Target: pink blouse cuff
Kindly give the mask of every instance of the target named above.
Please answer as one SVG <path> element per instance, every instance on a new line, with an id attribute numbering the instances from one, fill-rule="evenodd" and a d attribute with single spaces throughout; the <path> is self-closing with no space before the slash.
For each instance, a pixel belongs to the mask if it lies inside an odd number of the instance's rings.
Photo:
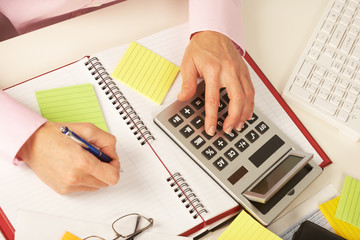
<path id="1" fill-rule="evenodd" d="M 193 34 L 197 32 L 204 31 L 214 31 L 219 32 L 225 35 L 231 39 L 235 44 L 238 48 L 242 49 L 242 52 L 245 52 L 243 33 L 241 11 L 241 0 L 189 0 L 189 11 L 190 33 Z"/>
<path id="2" fill-rule="evenodd" d="M 40 126 L 44 124 L 47 120 L 40 115 L 32 111 L 15 100 L 0 90 L 0 113 L 2 117 L 0 119 L 0 139 L 2 144 L 0 146 L 0 159 L 12 160 L 16 159 L 16 155 L 19 150 L 22 146 L 27 140 Z"/>

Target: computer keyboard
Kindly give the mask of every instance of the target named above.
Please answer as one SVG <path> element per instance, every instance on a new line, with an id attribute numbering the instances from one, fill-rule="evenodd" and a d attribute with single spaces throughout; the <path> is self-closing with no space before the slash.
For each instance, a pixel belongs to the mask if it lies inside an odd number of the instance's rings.
<path id="1" fill-rule="evenodd" d="M 360 97 L 359 99 L 360 88 L 360 0 L 330 0 L 330 1 L 313 33 L 308 42 L 283 92 L 284 98 L 288 101 L 299 105 L 323 119 L 336 127 L 345 134 L 357 142 L 360 138 Z"/>

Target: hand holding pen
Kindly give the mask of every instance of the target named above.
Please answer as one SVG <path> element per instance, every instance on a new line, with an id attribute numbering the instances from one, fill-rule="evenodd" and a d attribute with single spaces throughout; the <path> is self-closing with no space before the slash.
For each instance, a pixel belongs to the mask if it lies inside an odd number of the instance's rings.
<path id="1" fill-rule="evenodd" d="M 60 129 L 61 132 L 66 135 L 70 137 L 73 141 L 77 143 L 86 150 L 88 151 L 100 160 L 107 163 L 111 162 L 112 160 L 109 156 L 104 153 L 100 151 L 100 149 L 93 145 L 89 143 L 85 140 L 72 131 L 67 127 L 62 126 Z"/>
<path id="2" fill-rule="evenodd" d="M 60 128 L 66 124 L 62 123 L 46 122 L 28 139 L 18 153 L 17 157 L 21 158 L 39 177 L 43 181 L 57 192 L 61 194 L 67 194 L 72 192 L 85 191 L 95 191 L 110 185 L 114 185 L 118 182 L 120 175 L 120 163 L 116 151 L 116 138 L 112 135 L 96 127 L 95 125 L 87 123 L 66 123 L 67 127 L 76 132 L 78 136 L 95 146 L 113 160 L 108 163 L 100 161 L 98 158 L 68 137 L 61 133 Z"/>

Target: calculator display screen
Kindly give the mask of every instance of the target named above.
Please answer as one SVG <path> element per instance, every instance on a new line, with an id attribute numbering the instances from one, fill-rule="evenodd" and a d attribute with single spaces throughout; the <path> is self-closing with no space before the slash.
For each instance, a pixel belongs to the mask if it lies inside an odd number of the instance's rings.
<path id="1" fill-rule="evenodd" d="M 255 186 L 251 191 L 252 192 L 261 194 L 265 194 L 276 184 L 295 166 L 304 158 L 302 157 L 301 157 L 293 155 L 290 155 L 281 163 L 270 173 Z"/>

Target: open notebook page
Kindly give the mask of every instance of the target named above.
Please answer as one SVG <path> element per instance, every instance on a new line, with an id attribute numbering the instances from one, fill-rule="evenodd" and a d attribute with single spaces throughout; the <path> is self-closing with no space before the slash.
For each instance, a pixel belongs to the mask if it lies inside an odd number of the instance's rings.
<path id="1" fill-rule="evenodd" d="M 116 82 L 152 133 L 156 140 L 151 143 L 168 167 L 173 173 L 178 171 L 182 173 L 194 191 L 204 203 L 206 209 L 214 210 L 204 215 L 205 219 L 215 216 L 220 212 L 231 208 L 231 206 L 236 206 L 231 198 L 226 198 L 222 192 L 223 190 L 218 187 L 211 178 L 205 175 L 200 168 L 167 137 L 153 122 L 153 118 L 165 107 L 175 101 L 181 87 L 181 75 L 178 75 L 164 100 L 161 107 L 135 92 L 125 85 L 119 82 Z M 295 148 L 314 153 L 314 159 L 319 165 L 322 161 L 320 157 L 286 113 L 259 78 L 254 71 L 250 68 L 251 77 L 256 90 L 255 101 L 258 109 L 260 110 L 281 129 L 285 132 L 288 137 L 298 144 Z M 185 48 L 188 43 L 188 24 L 184 24 L 155 34 L 139 40 L 139 43 L 163 57 L 180 66 L 182 58 Z M 103 64 L 109 73 L 113 71 L 125 52 L 129 44 L 95 54 Z M 207 189 L 203 189 L 205 185 Z"/>
<path id="2" fill-rule="evenodd" d="M 46 185 L 23 163 L 15 167 L 12 162 L 0 161 L 1 172 L 0 177 L 0 204 L 10 220 L 16 229 L 16 213 L 18 209 L 22 209 L 79 219 L 107 224 L 111 224 L 113 220 L 127 213 L 136 212 L 154 219 L 154 231 L 176 234 L 180 234 L 196 225 L 201 223 L 200 219 L 193 219 L 166 180 L 169 175 L 155 156 L 146 145 L 142 146 L 130 130 L 103 92 L 95 82 L 94 78 L 84 65 L 88 59 L 84 58 L 78 62 L 26 82 L 6 91 L 10 95 L 22 102 L 29 107 L 40 113 L 35 97 L 35 91 L 68 86 L 92 82 L 108 127 L 109 131 L 117 137 L 117 148 L 123 171 L 118 184 L 96 192 L 84 193 L 76 193 L 64 196 L 59 195 Z"/>

